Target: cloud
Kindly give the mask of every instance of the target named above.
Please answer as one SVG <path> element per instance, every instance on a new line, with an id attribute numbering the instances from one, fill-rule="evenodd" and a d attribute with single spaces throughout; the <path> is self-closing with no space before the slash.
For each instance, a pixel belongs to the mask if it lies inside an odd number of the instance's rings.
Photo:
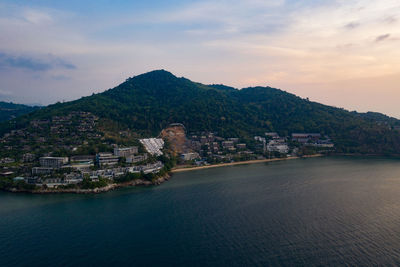
<path id="1" fill-rule="evenodd" d="M 354 22 L 352 22 L 347 24 L 344 26 L 345 28 L 351 30 L 356 28 L 360 26 L 360 23 Z"/>
<path id="2" fill-rule="evenodd" d="M 392 16 L 388 17 L 387 17 L 383 19 L 384 22 L 388 24 L 393 24 L 397 22 L 398 21 L 396 17 Z"/>
<path id="3" fill-rule="evenodd" d="M 390 34 L 382 34 L 384 35 L 380 35 L 376 37 L 375 42 L 380 42 L 385 40 L 389 38 L 390 36 Z"/>
<path id="4" fill-rule="evenodd" d="M 12 94 L 12 92 L 5 90 L 0 89 L 0 96 L 11 96 Z"/>
<path id="5" fill-rule="evenodd" d="M 28 22 L 34 24 L 40 24 L 51 23 L 53 20 L 53 18 L 48 14 L 47 13 L 31 9 L 28 9 L 24 11 L 22 15 L 23 19 Z"/>
<path id="6" fill-rule="evenodd" d="M 20 56 L 12 55 L 0 52 L 0 67 L 6 68 L 10 68 L 23 69 L 33 71 L 46 71 L 54 69 L 76 69 L 76 66 L 62 59 L 51 55 L 47 55 L 45 59 L 39 59 L 27 56 Z"/>
<path id="7" fill-rule="evenodd" d="M 164 5 L 153 5 L 144 1 L 142 9 L 130 8 L 118 9 L 118 3 L 108 10 L 101 3 L 90 9 L 72 9 L 56 9 L 62 6 L 49 1 L 45 5 L 31 4 L 10 4 L 11 8 L 0 8 L 0 52 L 0 88 L 7 88 L 26 102 L 38 102 L 49 103 L 62 99 L 73 99 L 112 87 L 127 77 L 155 69 L 165 68 L 179 76 L 184 76 L 203 83 L 224 83 L 239 87 L 269 83 L 269 85 L 291 90 L 310 84 L 334 84 L 339 80 L 354 78 L 360 81 L 372 76 L 391 75 L 400 71 L 398 43 L 393 41 L 400 33 L 397 17 L 400 12 L 399 0 L 311 0 L 307 1 L 289 0 L 195 0 L 187 1 L 180 0 Z M 323 90 L 315 90 L 315 95 L 324 95 Z M 79 71 L 67 71 L 75 68 L 79 65 Z M 357 86 L 363 88 L 363 83 L 359 82 Z M 4 0 L 17 3 L 21 1 Z"/>

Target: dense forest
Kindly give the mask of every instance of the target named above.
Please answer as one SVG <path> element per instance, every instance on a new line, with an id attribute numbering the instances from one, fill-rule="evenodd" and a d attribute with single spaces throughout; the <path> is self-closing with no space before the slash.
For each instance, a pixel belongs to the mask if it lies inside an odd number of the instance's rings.
<path id="1" fill-rule="evenodd" d="M 22 115 L 33 111 L 38 109 L 40 107 L 34 107 L 26 105 L 19 104 L 15 104 L 11 102 L 4 102 L 0 101 L 0 122 L 7 121 L 15 118 Z"/>
<path id="2" fill-rule="evenodd" d="M 115 88 L 74 101 L 51 105 L 3 124 L 0 128 L 2 134 L 12 129 L 24 127 L 33 119 L 44 119 L 56 115 L 62 115 L 72 111 L 86 111 L 94 114 L 105 120 L 112 120 L 121 129 L 131 129 L 144 136 L 153 135 L 158 135 L 161 130 L 169 124 L 176 122 L 183 123 L 189 132 L 210 131 L 218 132 L 220 136 L 250 138 L 256 135 L 260 135 L 268 131 L 275 131 L 282 135 L 289 135 L 294 132 L 315 132 L 327 135 L 333 140 L 338 152 L 349 153 L 394 154 L 400 154 L 400 134 L 398 130 L 399 120 L 377 113 L 356 113 L 310 101 L 278 89 L 267 87 L 256 87 L 237 89 L 222 85 L 205 85 L 193 82 L 185 78 L 179 78 L 164 70 L 158 70 L 130 78 Z"/>

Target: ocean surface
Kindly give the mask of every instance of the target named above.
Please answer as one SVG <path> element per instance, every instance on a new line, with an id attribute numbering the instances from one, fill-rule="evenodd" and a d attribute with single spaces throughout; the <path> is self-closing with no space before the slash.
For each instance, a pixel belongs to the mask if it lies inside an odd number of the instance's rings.
<path id="1" fill-rule="evenodd" d="M 123 189 L 99 195 L 31 195 L 0 192 L 0 266 L 242 266 L 318 266 L 322 265 L 335 266 L 345 265 L 352 266 L 400 265 L 400 160 L 396 159 L 335 157 L 304 159 L 207 169 L 174 174 L 171 180 L 159 186 Z"/>

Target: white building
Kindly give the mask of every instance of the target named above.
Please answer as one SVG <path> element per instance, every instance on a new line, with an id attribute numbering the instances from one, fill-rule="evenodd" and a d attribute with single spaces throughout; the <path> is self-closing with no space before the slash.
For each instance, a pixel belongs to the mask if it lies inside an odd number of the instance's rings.
<path id="1" fill-rule="evenodd" d="M 278 152 L 283 154 L 287 154 L 289 152 L 289 148 L 287 144 L 286 143 L 274 140 L 273 140 L 269 142 L 267 146 L 267 150 L 270 152 Z"/>
<path id="2" fill-rule="evenodd" d="M 161 151 L 164 146 L 164 141 L 160 138 L 150 138 L 146 139 L 140 139 L 140 141 L 143 145 L 145 147 L 146 151 L 152 155 L 158 156 L 163 155 L 162 151 Z"/>
<path id="3" fill-rule="evenodd" d="M 189 161 L 200 158 L 199 154 L 195 152 L 193 153 L 187 153 L 181 154 L 181 158 L 185 161 Z"/>

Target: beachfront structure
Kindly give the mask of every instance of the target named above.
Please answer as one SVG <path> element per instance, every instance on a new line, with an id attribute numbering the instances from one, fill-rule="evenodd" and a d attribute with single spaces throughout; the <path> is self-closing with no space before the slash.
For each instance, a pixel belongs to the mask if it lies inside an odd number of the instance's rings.
<path id="1" fill-rule="evenodd" d="M 333 148 L 334 146 L 334 145 L 329 139 L 327 140 L 319 140 L 312 144 L 312 146 L 324 148 Z"/>
<path id="2" fill-rule="evenodd" d="M 191 153 L 185 153 L 181 154 L 181 159 L 183 159 L 185 161 L 189 161 L 200 158 L 199 154 L 195 152 Z"/>
<path id="3" fill-rule="evenodd" d="M 32 170 L 32 175 L 51 174 L 53 172 L 53 168 L 49 167 L 33 167 Z"/>
<path id="4" fill-rule="evenodd" d="M 255 136 L 254 139 L 256 141 L 265 143 L 266 142 L 266 138 L 258 136 Z"/>
<path id="5" fill-rule="evenodd" d="M 126 162 L 129 163 L 135 163 L 143 161 L 147 159 L 148 158 L 148 154 L 146 152 L 146 154 L 134 156 L 134 155 L 126 157 Z"/>
<path id="6" fill-rule="evenodd" d="M 22 158 L 23 162 L 27 163 L 28 162 L 33 162 L 36 158 L 36 156 L 34 154 L 30 153 L 25 153 Z"/>
<path id="7" fill-rule="evenodd" d="M 292 133 L 292 140 L 301 143 L 306 143 L 310 141 L 315 141 L 320 139 L 321 138 L 321 134 L 317 133 Z"/>
<path id="8" fill-rule="evenodd" d="M 266 132 L 265 135 L 266 136 L 270 138 L 279 138 L 279 137 L 278 133 L 274 132 Z"/>
<path id="9" fill-rule="evenodd" d="M 237 149 L 246 149 L 246 144 L 244 143 L 240 143 L 242 144 L 238 144 L 236 145 Z"/>
<path id="10" fill-rule="evenodd" d="M 89 163 L 87 162 L 93 163 L 95 158 L 95 156 L 91 155 L 79 155 L 77 156 L 73 156 L 70 158 L 70 162 L 73 163 Z"/>
<path id="11" fill-rule="evenodd" d="M 94 162 L 95 156 L 91 155 L 79 155 L 77 156 L 72 156 L 70 159 L 70 165 L 64 166 L 66 167 L 70 167 L 79 170 L 83 170 L 88 169 L 93 166 L 94 166 Z"/>
<path id="12" fill-rule="evenodd" d="M 233 148 L 234 146 L 234 141 L 223 141 L 222 143 L 222 147 L 226 149 Z"/>
<path id="13" fill-rule="evenodd" d="M 114 148 L 114 155 L 120 157 L 124 157 L 126 158 L 130 156 L 134 155 L 138 153 L 138 148 L 137 146 L 134 146 L 130 147 L 125 147 L 121 148 L 117 147 Z"/>
<path id="14" fill-rule="evenodd" d="M 117 177 L 123 176 L 124 175 L 128 173 L 139 173 L 143 172 L 145 174 L 152 173 L 156 173 L 160 171 L 164 166 L 162 162 L 158 161 L 155 163 L 137 166 L 124 167 L 120 167 L 107 169 L 101 169 L 99 170 L 82 172 L 82 175 L 88 175 L 92 181 L 97 181 L 101 176 L 101 178 L 105 178 L 111 180 Z"/>
<path id="15" fill-rule="evenodd" d="M 146 151 L 152 155 L 158 156 L 163 155 L 163 152 L 161 151 L 164 146 L 164 141 L 160 138 L 149 138 L 145 139 L 140 139 L 140 141 L 143 145 L 145 147 Z"/>
<path id="16" fill-rule="evenodd" d="M 68 163 L 68 157 L 41 157 L 39 160 L 41 167 L 58 169 L 59 168 Z"/>
<path id="17" fill-rule="evenodd" d="M 119 157 L 117 156 L 115 156 L 111 153 L 105 152 L 107 153 L 98 153 L 96 156 L 96 161 L 98 162 L 99 166 L 112 166 L 118 164 L 119 160 Z"/>
<path id="18" fill-rule="evenodd" d="M 266 139 L 265 137 L 255 136 L 254 139 L 259 142 L 262 142 L 263 146 L 263 153 L 265 153 L 267 148 L 266 147 Z"/>
<path id="19" fill-rule="evenodd" d="M 164 166 L 162 162 L 158 161 L 156 163 L 140 166 L 141 168 L 141 172 L 142 170 L 144 174 L 152 173 L 156 173 L 160 171 Z"/>
<path id="20" fill-rule="evenodd" d="M 287 154 L 289 152 L 289 148 L 287 144 L 283 142 L 274 140 L 272 140 L 268 143 L 267 148 L 267 150 L 270 152 L 278 152 L 283 154 Z"/>
<path id="21" fill-rule="evenodd" d="M 63 182 L 67 184 L 75 184 L 79 183 L 83 181 L 83 177 L 81 173 L 69 173 L 64 176 L 64 178 Z"/>

